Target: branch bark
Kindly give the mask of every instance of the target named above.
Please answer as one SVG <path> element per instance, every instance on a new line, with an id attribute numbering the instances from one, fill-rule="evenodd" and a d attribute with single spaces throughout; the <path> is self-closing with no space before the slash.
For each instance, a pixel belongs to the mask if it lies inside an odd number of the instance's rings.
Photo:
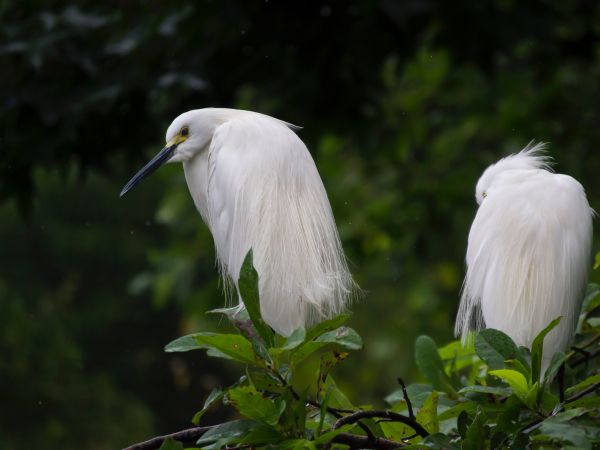
<path id="1" fill-rule="evenodd" d="M 158 449 L 167 438 L 171 438 L 174 440 L 185 443 L 194 442 L 214 426 L 208 426 L 204 427 L 196 427 L 179 431 L 174 433 L 155 437 L 149 440 L 124 448 L 123 450 L 153 450 Z"/>
<path id="2" fill-rule="evenodd" d="M 570 397 L 560 404 L 558 409 L 556 407 L 556 413 L 557 413 L 563 410 L 565 405 L 572 403 L 589 394 L 593 392 L 600 387 L 600 382 L 598 382 L 593 384 L 584 390 Z M 524 426 L 521 431 L 525 432 L 529 431 L 538 425 L 542 422 L 550 417 L 555 414 L 546 417 L 542 417 L 535 420 Z"/>
<path id="3" fill-rule="evenodd" d="M 396 449 L 404 447 L 405 444 L 387 439 L 375 437 L 372 439 L 367 436 L 361 436 L 348 433 L 340 433 L 331 441 L 335 443 L 347 445 L 352 449 L 366 449 L 379 450 Z"/>
<path id="4" fill-rule="evenodd" d="M 579 365 L 589 361 L 600 355 L 600 349 L 590 352 L 585 352 L 586 354 L 581 357 L 576 359 L 569 363 L 570 367 L 575 367 Z"/>
<path id="5" fill-rule="evenodd" d="M 415 417 L 411 402 L 407 392 L 406 386 L 402 378 L 398 377 L 397 381 L 401 386 L 403 393 L 404 400 L 406 401 L 409 417 L 409 418 L 414 420 L 416 418 Z"/>
<path id="6" fill-rule="evenodd" d="M 398 413 L 386 410 L 365 410 L 363 411 L 359 411 L 341 418 L 336 421 L 332 428 L 333 429 L 337 429 L 344 425 L 354 423 L 362 419 L 369 418 L 383 418 L 392 421 L 400 422 L 411 427 L 419 436 L 426 437 L 430 434 L 415 420 Z"/>

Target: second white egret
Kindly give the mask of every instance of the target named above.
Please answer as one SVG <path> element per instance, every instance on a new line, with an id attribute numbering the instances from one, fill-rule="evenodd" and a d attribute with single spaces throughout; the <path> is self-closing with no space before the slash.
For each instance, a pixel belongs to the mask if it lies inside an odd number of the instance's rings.
<path id="1" fill-rule="evenodd" d="M 476 198 L 479 208 L 470 230 L 466 257 L 467 271 L 455 331 L 465 337 L 470 329 L 495 328 L 509 335 L 517 345 L 531 347 L 534 337 L 554 319 L 562 315 L 562 322 L 545 337 L 543 364 L 547 365 L 553 353 L 567 348 L 573 336 L 589 273 L 591 251 L 593 211 L 588 203 L 583 187 L 570 176 L 552 173 L 549 169 L 548 158 L 543 155 L 544 144 L 528 145 L 519 153 L 508 156 L 487 168 L 477 183 Z"/>
<path id="2" fill-rule="evenodd" d="M 206 108 L 183 113 L 172 122 L 166 133 L 166 146 L 128 182 L 121 192 L 121 197 L 165 162 L 182 162 L 188 187 L 196 207 L 212 234 L 222 275 L 236 282 L 246 253 L 252 247 L 255 266 L 259 274 L 260 307 L 264 320 L 280 334 L 287 336 L 296 328 L 339 314 L 343 310 L 354 290 L 354 285 L 344 256 L 327 194 L 309 151 L 293 130 L 294 126 L 269 116 L 249 111 L 218 108 Z"/>

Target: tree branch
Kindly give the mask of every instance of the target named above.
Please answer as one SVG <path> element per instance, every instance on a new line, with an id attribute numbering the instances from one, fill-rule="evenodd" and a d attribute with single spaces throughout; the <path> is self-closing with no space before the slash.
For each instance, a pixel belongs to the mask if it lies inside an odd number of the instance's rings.
<path id="1" fill-rule="evenodd" d="M 158 449 L 167 438 L 171 438 L 174 440 L 185 443 L 194 442 L 206 432 L 215 426 L 207 426 L 205 427 L 196 427 L 179 431 L 174 433 L 155 437 L 149 440 L 124 448 L 123 450 L 153 450 Z"/>
<path id="2" fill-rule="evenodd" d="M 579 346 L 573 346 L 571 355 L 576 352 L 584 355 L 580 358 L 571 361 L 569 356 L 569 366 L 574 367 L 586 362 L 594 358 L 600 354 L 600 349 L 590 352 L 586 351 L 585 349 L 590 347 L 600 340 L 600 333 L 591 339 Z"/>
<path id="3" fill-rule="evenodd" d="M 395 449 L 401 448 L 405 446 L 405 444 L 383 438 L 376 437 L 372 439 L 366 436 L 355 435 L 348 433 L 340 433 L 332 439 L 332 442 L 347 445 L 352 449 L 372 449 L 376 450 Z"/>
<path id="4" fill-rule="evenodd" d="M 581 364 L 589 361 L 600 355 L 600 349 L 598 349 L 592 352 L 585 352 L 585 354 L 569 363 L 570 367 L 575 367 Z"/>
<path id="5" fill-rule="evenodd" d="M 407 391 L 406 386 L 402 378 L 398 377 L 397 381 L 401 386 L 403 394 L 404 400 L 406 401 L 409 417 L 409 418 L 414 420 L 416 418 L 415 417 L 411 401 L 410 400 Z"/>
<path id="6" fill-rule="evenodd" d="M 556 413 L 562 411 L 565 405 L 572 403 L 599 388 L 600 388 L 600 382 L 598 382 L 593 384 L 586 389 L 570 397 L 563 402 L 559 404 L 559 408 L 555 408 Z M 537 419 L 522 427 L 521 431 L 524 432 L 529 431 L 534 427 L 538 425 L 542 422 L 548 418 L 553 416 L 554 414 L 546 417 L 541 417 Z"/>
<path id="7" fill-rule="evenodd" d="M 344 425 L 354 423 L 365 418 L 384 418 L 389 420 L 403 423 L 409 426 L 418 434 L 423 437 L 426 437 L 430 434 L 415 420 L 395 412 L 384 410 L 366 410 L 362 411 L 358 411 L 352 414 L 343 417 L 337 420 L 331 429 L 337 429 Z"/>
<path id="8" fill-rule="evenodd" d="M 326 407 L 326 411 L 338 419 L 343 418 L 342 413 L 347 413 L 351 414 L 357 411 Z M 357 424 L 366 434 L 370 439 L 375 437 L 372 432 L 368 427 L 368 426 L 363 423 L 359 421 Z M 321 405 L 315 401 L 308 400 L 308 404 L 312 406 L 316 407 L 320 409 Z"/>

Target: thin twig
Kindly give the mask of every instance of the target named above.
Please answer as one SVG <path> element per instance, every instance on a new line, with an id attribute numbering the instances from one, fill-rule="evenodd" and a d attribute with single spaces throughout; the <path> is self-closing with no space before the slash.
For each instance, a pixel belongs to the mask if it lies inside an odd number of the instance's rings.
<path id="1" fill-rule="evenodd" d="M 554 413 L 549 416 L 541 417 L 536 419 L 524 426 L 521 430 L 523 432 L 530 431 L 534 427 L 538 425 L 545 420 L 563 410 L 565 405 L 572 403 L 576 401 L 599 388 L 600 388 L 600 382 L 598 382 L 593 384 L 586 389 L 570 397 L 563 402 L 559 404 Z"/>
<path id="2" fill-rule="evenodd" d="M 189 442 L 195 442 L 199 437 L 215 426 L 207 426 L 203 427 L 196 427 L 179 431 L 174 433 L 155 437 L 149 440 L 124 448 L 123 450 L 151 450 L 158 449 L 166 439 L 170 438 L 177 441 L 186 443 Z"/>
<path id="3" fill-rule="evenodd" d="M 581 345 L 572 347 L 572 351 L 568 354 L 569 360 L 574 353 L 580 353 L 584 354 L 584 356 L 569 363 L 570 367 L 574 367 L 588 361 L 596 356 L 600 354 L 600 349 L 598 349 L 594 352 L 589 352 L 583 349 L 589 348 L 597 342 L 600 341 L 600 333 Z"/>
<path id="4" fill-rule="evenodd" d="M 415 416 L 413 410 L 412 404 L 408 395 L 407 391 L 406 386 L 402 378 L 398 377 L 397 381 L 401 386 L 403 394 L 404 400 L 406 401 L 409 417 L 410 418 L 414 420 Z"/>
<path id="5" fill-rule="evenodd" d="M 570 367 L 575 367 L 581 364 L 589 361 L 600 355 L 600 349 L 598 349 L 592 352 L 585 352 L 586 354 L 585 355 L 570 362 L 569 363 Z M 576 351 L 583 352 L 581 351 L 583 350 L 579 349 Z"/>
<path id="6" fill-rule="evenodd" d="M 356 412 L 356 410 L 341 409 L 339 408 L 327 407 L 327 412 L 331 413 L 332 415 L 336 416 L 336 413 L 340 418 L 342 414 L 351 414 Z M 318 402 L 312 400 L 308 400 L 307 403 L 312 406 L 320 409 L 322 405 Z"/>
<path id="7" fill-rule="evenodd" d="M 381 418 L 390 419 L 390 420 L 403 423 L 411 428 L 422 437 L 427 437 L 429 434 L 417 421 L 401 414 L 392 411 L 384 410 L 363 410 L 343 417 L 337 420 L 332 427 L 332 429 L 337 429 L 344 425 L 355 423 L 364 418 Z"/>
<path id="8" fill-rule="evenodd" d="M 349 433 L 340 433 L 332 439 L 332 442 L 347 445 L 352 449 L 372 449 L 377 450 L 396 449 L 404 447 L 405 444 L 383 438 L 376 437 L 372 440 L 365 436 L 354 435 Z"/>
<path id="9" fill-rule="evenodd" d="M 331 414 L 338 419 L 343 418 L 342 413 L 347 413 L 351 414 L 357 412 L 353 410 L 338 409 L 329 407 L 326 407 L 326 411 Z M 356 423 L 365 433 L 369 438 L 374 438 L 375 436 L 367 425 L 360 421 Z M 307 403 L 314 407 L 321 408 L 321 406 L 318 402 L 309 400 Z"/>
<path id="10" fill-rule="evenodd" d="M 596 389 L 600 388 L 600 382 L 597 382 L 592 385 L 579 393 L 572 396 L 563 403 L 566 404 L 571 403 L 573 402 L 596 390 Z"/>
<path id="11" fill-rule="evenodd" d="M 356 411 L 350 410 L 339 409 L 328 407 L 326 407 L 326 411 L 328 412 L 338 419 L 342 417 L 340 413 L 353 413 Z M 373 433 L 367 425 L 359 421 L 357 424 L 365 433 L 369 439 L 374 439 L 375 437 Z M 292 386 L 287 383 L 286 380 L 281 377 L 281 375 L 277 374 L 279 378 L 285 386 L 289 387 L 293 397 L 298 401 L 301 397 L 296 393 Z M 307 400 L 307 403 L 314 407 L 321 409 L 321 404 L 318 402 L 310 400 Z"/>

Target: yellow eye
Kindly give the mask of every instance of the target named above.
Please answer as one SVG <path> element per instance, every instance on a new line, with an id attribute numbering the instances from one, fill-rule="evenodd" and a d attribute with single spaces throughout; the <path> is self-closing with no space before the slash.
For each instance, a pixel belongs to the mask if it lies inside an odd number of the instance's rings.
<path id="1" fill-rule="evenodd" d="M 184 137 L 187 137 L 189 134 L 189 128 L 186 126 L 184 126 L 180 131 L 180 135 Z"/>
<path id="2" fill-rule="evenodd" d="M 482 198 L 486 198 L 487 197 L 487 193 L 485 192 L 482 193 Z"/>

